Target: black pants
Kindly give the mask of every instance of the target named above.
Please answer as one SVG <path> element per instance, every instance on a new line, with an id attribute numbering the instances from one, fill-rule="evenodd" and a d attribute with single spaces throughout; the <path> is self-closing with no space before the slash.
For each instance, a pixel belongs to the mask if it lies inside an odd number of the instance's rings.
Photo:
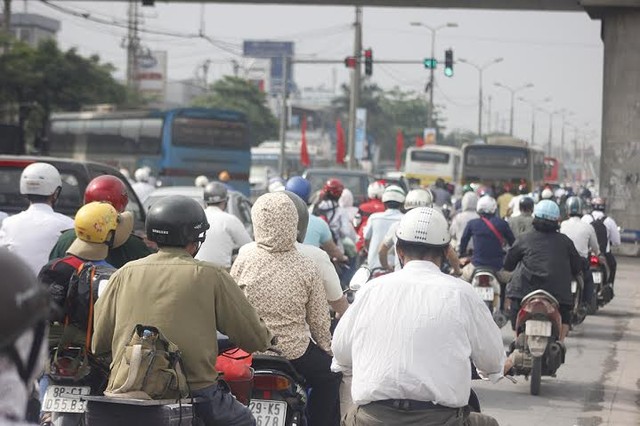
<path id="1" fill-rule="evenodd" d="M 607 252 L 606 254 L 605 252 L 605 257 L 610 270 L 609 279 L 609 283 L 613 284 L 615 278 L 617 266 L 617 262 L 614 256 L 611 252 Z"/>
<path id="2" fill-rule="evenodd" d="M 294 367 L 305 379 L 308 386 L 312 389 L 308 400 L 307 411 L 309 419 L 308 426 L 338 426 L 340 423 L 340 407 L 339 390 L 341 379 L 341 374 L 331 372 L 330 368 L 332 357 L 312 342 L 311 343 L 302 357 L 290 361 Z"/>
<path id="3" fill-rule="evenodd" d="M 594 296 L 595 298 L 595 288 L 592 274 L 590 270 L 590 262 L 588 257 L 583 259 L 583 281 L 584 285 L 582 299 L 582 303 L 588 307 L 591 303 Z"/>

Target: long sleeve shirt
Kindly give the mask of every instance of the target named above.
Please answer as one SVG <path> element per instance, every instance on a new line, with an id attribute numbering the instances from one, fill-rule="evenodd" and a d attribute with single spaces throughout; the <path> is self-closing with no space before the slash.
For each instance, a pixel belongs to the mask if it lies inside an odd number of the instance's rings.
<path id="1" fill-rule="evenodd" d="M 469 221 L 464 231 L 460 245 L 459 252 L 462 257 L 466 251 L 469 240 L 473 239 L 473 245 L 474 249 L 472 257 L 472 264 L 476 266 L 481 266 L 490 267 L 500 271 L 503 264 L 505 253 L 499 239 L 483 220 L 480 218 Z M 515 238 L 507 222 L 493 215 L 489 220 L 510 246 L 514 243 Z"/>
<path id="2" fill-rule="evenodd" d="M 432 402 L 449 407 L 462 407 L 467 405 L 471 386 L 471 361 L 494 382 L 502 377 L 505 354 L 501 334 L 484 303 L 466 282 L 444 274 L 432 262 L 411 260 L 402 270 L 374 279 L 358 292 L 355 302 L 341 319 L 334 333 L 332 344 L 335 370 L 352 371 L 352 396 L 355 403 L 361 405 L 374 401 L 389 399 L 409 399 Z"/>
<path id="3" fill-rule="evenodd" d="M 572 241 L 581 258 L 587 258 L 590 251 L 599 256 L 600 252 L 596 235 L 595 230 L 591 225 L 584 222 L 578 217 L 571 217 L 561 223 L 560 232 L 568 236 Z"/>

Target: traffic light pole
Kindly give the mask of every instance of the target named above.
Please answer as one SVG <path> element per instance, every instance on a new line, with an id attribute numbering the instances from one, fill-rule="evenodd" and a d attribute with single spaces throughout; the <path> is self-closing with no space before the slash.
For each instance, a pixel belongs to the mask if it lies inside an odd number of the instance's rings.
<path id="1" fill-rule="evenodd" d="M 288 98 L 288 71 L 290 58 L 287 56 L 283 56 L 282 59 L 282 96 L 280 123 L 280 150 L 279 167 L 280 177 L 285 178 L 286 168 L 286 136 L 288 112 L 287 102 Z"/>
<path id="2" fill-rule="evenodd" d="M 435 127 L 434 124 L 434 116 L 433 112 L 434 106 L 434 91 L 435 67 L 431 67 L 430 71 L 429 86 L 430 90 L 429 95 L 429 110 L 428 114 L 427 127 L 431 128 Z M 435 43 L 436 29 L 431 29 L 431 59 L 435 58 Z"/>
<path id="3" fill-rule="evenodd" d="M 355 66 L 352 72 L 350 96 L 349 121 L 348 148 L 348 169 L 355 169 L 356 164 L 355 157 L 356 117 L 356 112 L 359 102 L 361 86 L 361 63 L 362 41 L 362 9 L 359 5 L 355 7 L 356 17 L 354 25 L 355 34 L 354 45 L 354 50 Z"/>

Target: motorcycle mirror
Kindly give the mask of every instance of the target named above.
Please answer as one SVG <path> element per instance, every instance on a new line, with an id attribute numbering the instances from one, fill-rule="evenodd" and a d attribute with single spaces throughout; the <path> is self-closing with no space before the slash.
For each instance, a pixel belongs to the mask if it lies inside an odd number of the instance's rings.
<path id="1" fill-rule="evenodd" d="M 366 266 L 362 266 L 356 271 L 351 280 L 349 284 L 349 288 L 353 291 L 357 291 L 369 280 L 371 276 L 371 272 Z"/>

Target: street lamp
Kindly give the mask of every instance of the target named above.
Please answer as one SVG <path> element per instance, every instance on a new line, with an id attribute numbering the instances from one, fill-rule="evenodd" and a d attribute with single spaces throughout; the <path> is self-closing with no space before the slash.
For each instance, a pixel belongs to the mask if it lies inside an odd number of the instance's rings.
<path id="1" fill-rule="evenodd" d="M 561 110 L 551 111 L 540 108 L 539 110 L 549 115 L 549 123 L 548 144 L 547 148 L 548 154 L 549 157 L 553 156 L 552 151 L 553 121 L 553 117 L 561 113 Z"/>
<path id="2" fill-rule="evenodd" d="M 528 100 L 522 97 L 519 97 L 518 100 L 528 104 L 532 107 L 532 116 L 531 139 L 531 145 L 535 145 L 535 126 L 536 112 L 539 108 L 538 105 L 542 103 L 546 103 L 551 101 L 551 97 L 547 97 L 540 101 L 534 101 Z"/>
<path id="3" fill-rule="evenodd" d="M 511 95 L 510 121 L 510 135 L 513 136 L 514 112 L 514 103 L 515 93 L 525 89 L 534 87 L 534 84 L 530 83 L 524 85 L 516 88 L 513 88 L 497 82 L 495 82 L 494 85 L 501 88 L 505 89 L 509 91 Z"/>
<path id="4" fill-rule="evenodd" d="M 482 137 L 482 120 L 483 98 L 483 87 L 482 89 L 483 81 L 483 71 L 488 67 L 493 64 L 499 63 L 503 61 L 502 57 L 496 58 L 488 62 L 481 66 L 478 65 L 465 59 L 459 58 L 458 60 L 462 63 L 468 64 L 476 69 L 479 73 L 479 97 L 478 128 L 478 137 Z"/>
<path id="5" fill-rule="evenodd" d="M 424 23 L 420 22 L 411 22 L 410 24 L 411 26 L 422 27 L 427 28 L 431 33 L 431 58 L 434 59 L 435 57 L 435 40 L 436 32 L 444 28 L 451 28 L 458 27 L 458 23 L 451 22 L 440 25 L 436 27 L 432 27 Z M 429 107 L 428 120 L 427 125 L 430 127 L 434 127 L 433 112 L 434 100 L 433 102 L 434 92 L 434 75 L 435 67 L 431 67 L 430 69 L 429 86 Z"/>

